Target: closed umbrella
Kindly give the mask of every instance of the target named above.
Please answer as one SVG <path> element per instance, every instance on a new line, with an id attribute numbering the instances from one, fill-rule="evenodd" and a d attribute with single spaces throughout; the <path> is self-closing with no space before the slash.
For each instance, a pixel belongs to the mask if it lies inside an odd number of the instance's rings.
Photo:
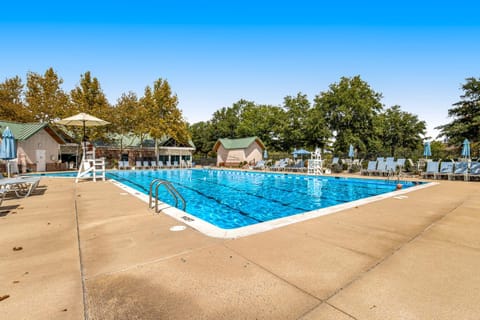
<path id="1" fill-rule="evenodd" d="M 462 153 L 461 154 L 464 158 L 469 159 L 470 157 L 470 143 L 468 139 L 465 139 L 463 143 Z"/>
<path id="2" fill-rule="evenodd" d="M 5 160 L 7 160 L 7 174 L 9 178 L 10 176 L 10 165 L 9 160 L 14 159 L 18 156 L 17 155 L 14 136 L 10 129 L 7 126 L 6 128 L 3 132 L 2 137 L 2 141 L 0 145 L 0 159 Z"/>
<path id="3" fill-rule="evenodd" d="M 352 144 L 350 144 L 349 149 L 348 157 L 353 158 L 354 156 L 354 148 Z"/>
<path id="4" fill-rule="evenodd" d="M 431 149 L 430 142 L 426 141 L 424 144 L 424 149 L 423 156 L 424 154 L 425 158 L 427 158 L 432 155 L 431 153 Z"/>
<path id="5" fill-rule="evenodd" d="M 266 149 L 265 149 L 263 154 L 263 158 L 266 159 L 268 159 L 268 153 Z"/>

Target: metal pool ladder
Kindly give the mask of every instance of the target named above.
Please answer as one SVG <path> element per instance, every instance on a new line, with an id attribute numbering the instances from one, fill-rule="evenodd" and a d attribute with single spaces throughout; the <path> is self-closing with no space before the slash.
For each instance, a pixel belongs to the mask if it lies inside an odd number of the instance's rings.
<path id="1" fill-rule="evenodd" d="M 186 202 L 182 195 L 178 191 L 169 181 L 161 179 L 155 179 L 150 183 L 149 194 L 149 208 L 154 208 L 156 213 L 161 212 L 158 208 L 158 193 L 159 187 L 163 185 L 170 194 L 175 200 L 175 207 L 178 208 L 179 199 L 182 204 L 181 210 L 185 210 L 186 206 Z"/>

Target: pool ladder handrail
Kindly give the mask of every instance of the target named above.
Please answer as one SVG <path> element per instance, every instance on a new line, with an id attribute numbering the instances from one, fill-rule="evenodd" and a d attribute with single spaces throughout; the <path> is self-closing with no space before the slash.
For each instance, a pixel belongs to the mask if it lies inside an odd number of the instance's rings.
<path id="1" fill-rule="evenodd" d="M 149 194 L 149 208 L 154 208 L 156 213 L 160 211 L 158 208 L 158 191 L 160 186 L 163 185 L 170 194 L 171 194 L 175 201 L 175 206 L 177 209 L 179 200 L 182 202 L 182 206 L 181 210 L 185 211 L 186 206 L 186 202 L 182 195 L 178 191 L 169 181 L 161 179 L 155 179 L 150 183 Z M 155 193 L 155 200 L 152 199 Z"/>

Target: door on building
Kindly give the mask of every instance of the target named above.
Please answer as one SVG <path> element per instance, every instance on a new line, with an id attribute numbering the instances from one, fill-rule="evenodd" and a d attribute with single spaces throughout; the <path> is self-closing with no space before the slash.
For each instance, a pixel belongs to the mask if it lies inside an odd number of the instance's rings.
<path id="1" fill-rule="evenodd" d="M 36 150 L 36 171 L 41 172 L 46 171 L 46 158 L 45 160 L 46 154 L 46 150 Z"/>

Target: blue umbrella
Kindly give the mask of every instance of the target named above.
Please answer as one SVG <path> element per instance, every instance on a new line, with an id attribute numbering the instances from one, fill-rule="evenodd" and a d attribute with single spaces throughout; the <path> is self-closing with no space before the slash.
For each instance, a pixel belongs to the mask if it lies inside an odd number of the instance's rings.
<path id="1" fill-rule="evenodd" d="M 431 152 L 430 142 L 426 141 L 424 144 L 424 150 L 423 155 L 426 157 L 428 157 L 432 155 Z"/>
<path id="2" fill-rule="evenodd" d="M 461 154 L 464 158 L 470 158 L 470 143 L 468 139 L 465 139 L 463 143 L 463 146 Z"/>
<path id="3" fill-rule="evenodd" d="M 350 144 L 349 149 L 348 157 L 353 158 L 354 156 L 354 148 L 352 144 Z"/>
<path id="4" fill-rule="evenodd" d="M 300 150 L 295 149 L 293 153 L 291 154 L 293 154 L 295 158 L 299 155 L 302 157 L 303 160 L 303 155 L 310 155 L 310 152 L 304 149 L 298 149 Z"/>
<path id="5" fill-rule="evenodd" d="M 0 159 L 5 160 L 7 160 L 7 171 L 9 177 L 10 175 L 10 170 L 8 160 L 14 159 L 17 157 L 14 137 L 13 134 L 9 128 L 7 127 L 3 132 L 2 137 L 2 141 L 0 145 Z"/>
<path id="6" fill-rule="evenodd" d="M 268 159 L 268 153 L 266 149 L 265 149 L 263 154 L 263 158 L 266 159 Z"/>

